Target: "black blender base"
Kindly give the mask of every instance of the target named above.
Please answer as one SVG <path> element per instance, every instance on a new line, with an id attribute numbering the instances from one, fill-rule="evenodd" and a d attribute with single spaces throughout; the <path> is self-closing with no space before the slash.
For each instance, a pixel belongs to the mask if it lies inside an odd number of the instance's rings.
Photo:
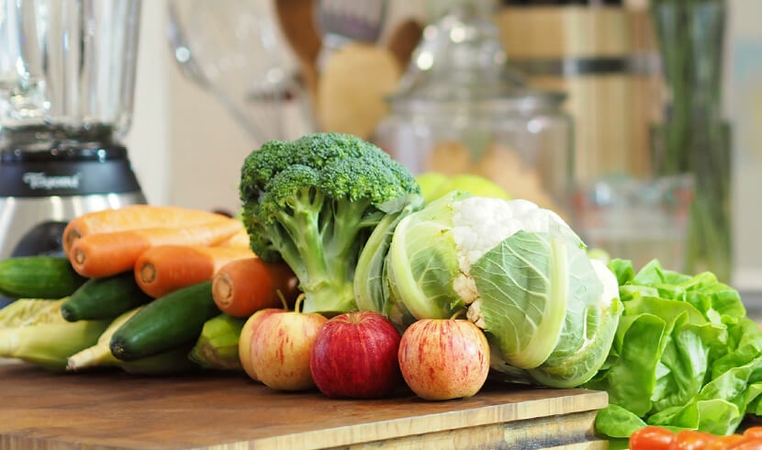
<path id="1" fill-rule="evenodd" d="M 43 255 L 58 256 L 64 256 L 62 244 L 62 236 L 67 223 L 63 221 L 46 221 L 35 226 L 26 233 L 16 244 L 11 253 L 11 257 Z"/>
<path id="2" fill-rule="evenodd" d="M 16 256 L 22 256 L 38 254 L 53 254 L 61 251 L 61 235 L 66 224 L 72 219 L 85 213 L 108 209 L 114 209 L 134 204 L 145 204 L 146 200 L 141 191 L 127 193 L 60 197 L 55 196 L 45 197 L 0 197 L 0 259 Z"/>
<path id="3" fill-rule="evenodd" d="M 84 213 L 146 202 L 123 145 L 107 141 L 79 142 L 68 140 L 48 140 L 43 149 L 38 148 L 40 144 L 37 140 L 40 133 L 55 134 L 53 129 L 17 129 L 11 141 L 18 145 L 0 149 L 0 259 L 13 256 L 53 253 L 60 250 L 59 233 L 68 221 Z M 104 136 L 110 136 L 110 130 L 103 129 Z M 68 136 L 63 129 L 61 136 Z"/>

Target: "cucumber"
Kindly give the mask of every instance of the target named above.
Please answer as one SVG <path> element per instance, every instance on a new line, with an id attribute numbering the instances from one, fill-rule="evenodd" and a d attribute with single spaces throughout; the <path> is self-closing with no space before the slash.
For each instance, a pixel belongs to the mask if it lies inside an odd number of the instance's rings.
<path id="1" fill-rule="evenodd" d="M 192 346 L 191 344 L 184 344 L 179 347 L 161 353 L 136 360 L 130 361 L 120 361 L 117 366 L 127 373 L 132 375 L 149 376 L 179 375 L 200 371 L 202 367 L 191 360 L 188 356 Z"/>
<path id="2" fill-rule="evenodd" d="M 132 361 L 150 356 L 178 347 L 183 344 L 196 342 L 201 333 L 205 322 L 221 313 L 212 298 L 212 281 L 205 281 L 178 290 L 153 300 L 133 316 L 114 333 L 109 344 L 113 355 L 123 361 Z"/>
<path id="3" fill-rule="evenodd" d="M 74 293 L 87 279 L 76 272 L 66 257 L 52 255 L 14 256 L 0 261 L 0 295 L 11 298 L 61 299 Z"/>
<path id="4" fill-rule="evenodd" d="M 138 306 L 148 303 L 152 298 L 142 291 L 137 283 L 133 272 L 130 271 L 111 276 L 102 278 L 91 278 L 78 288 L 61 307 L 61 313 L 67 321 L 112 319 Z"/>

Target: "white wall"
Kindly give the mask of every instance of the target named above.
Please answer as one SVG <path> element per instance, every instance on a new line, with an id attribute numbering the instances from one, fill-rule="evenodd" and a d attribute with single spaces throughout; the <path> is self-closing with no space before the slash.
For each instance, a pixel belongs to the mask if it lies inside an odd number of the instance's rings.
<path id="1" fill-rule="evenodd" d="M 168 80 L 166 74 L 170 65 L 168 47 L 163 36 L 165 1 L 161 0 L 143 1 L 141 21 L 141 30 L 137 74 L 133 123 L 126 139 L 133 165 L 143 189 L 150 203 L 163 204 L 170 202 L 168 194 L 171 181 L 168 169 L 171 144 L 167 127 L 171 122 L 172 113 L 168 96 Z"/>
<path id="2" fill-rule="evenodd" d="M 762 291 L 762 234 L 759 229 L 762 222 L 762 210 L 759 199 L 762 189 L 762 30 L 759 26 L 759 19 L 762 15 L 762 3 L 758 0 L 728 0 L 730 7 L 728 49 L 725 106 L 733 127 L 734 153 L 733 198 L 734 224 L 735 284 Z"/>
<path id="3" fill-rule="evenodd" d="M 238 172 L 244 157 L 253 148 L 253 144 L 241 128 L 211 95 L 183 77 L 173 57 L 171 48 L 165 35 L 166 17 L 166 0 L 143 0 L 140 50 L 136 90 L 134 121 L 127 140 L 133 164 L 149 202 L 159 204 L 170 204 L 207 209 L 221 208 L 234 212 L 238 206 L 237 190 Z"/>
<path id="4" fill-rule="evenodd" d="M 134 124 L 128 138 L 133 163 L 149 200 L 153 203 L 167 203 L 207 209 L 222 208 L 234 211 L 238 206 L 236 186 L 243 157 L 253 149 L 255 143 L 212 96 L 187 80 L 181 75 L 172 57 L 164 32 L 166 0 L 144 0 L 140 55 L 136 94 Z M 734 125 L 734 222 L 735 284 L 742 288 L 762 289 L 762 236 L 759 232 L 762 212 L 758 198 L 762 188 L 762 59 L 762 33 L 757 18 L 762 17 L 762 3 L 758 0 L 728 0 L 730 6 L 727 89 L 725 99 L 729 117 Z"/>

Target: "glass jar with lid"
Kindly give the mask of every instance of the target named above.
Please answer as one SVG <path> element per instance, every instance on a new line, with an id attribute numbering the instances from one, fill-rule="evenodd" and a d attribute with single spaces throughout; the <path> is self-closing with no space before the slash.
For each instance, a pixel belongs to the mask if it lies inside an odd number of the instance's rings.
<path id="1" fill-rule="evenodd" d="M 448 11 L 424 29 L 423 37 L 395 94 L 389 97 L 390 113 L 378 126 L 374 139 L 378 145 L 416 174 L 435 171 L 446 175 L 477 174 L 492 180 L 501 186 L 514 198 L 524 198 L 565 215 L 570 214 L 573 166 L 573 120 L 562 108 L 566 95 L 561 92 L 541 91 L 530 88 L 509 66 L 496 27 L 492 20 L 494 1 L 462 0 L 452 2 Z"/>

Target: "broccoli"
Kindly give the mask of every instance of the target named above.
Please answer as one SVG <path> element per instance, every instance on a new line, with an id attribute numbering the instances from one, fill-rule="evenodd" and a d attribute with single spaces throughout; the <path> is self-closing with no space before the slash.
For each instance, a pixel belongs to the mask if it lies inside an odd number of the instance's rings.
<path id="1" fill-rule="evenodd" d="M 379 221 L 389 213 L 388 208 L 399 209 L 400 198 L 421 196 L 420 187 L 410 171 L 378 147 L 355 136 L 337 133 L 313 133 L 292 141 L 269 141 L 247 156 L 242 167 L 239 192 L 242 203 L 242 220 L 249 234 L 251 249 L 265 261 L 285 261 L 295 273 L 304 296 L 302 307 L 303 312 L 340 313 L 357 308 L 353 286 L 356 264 L 366 241 Z"/>

